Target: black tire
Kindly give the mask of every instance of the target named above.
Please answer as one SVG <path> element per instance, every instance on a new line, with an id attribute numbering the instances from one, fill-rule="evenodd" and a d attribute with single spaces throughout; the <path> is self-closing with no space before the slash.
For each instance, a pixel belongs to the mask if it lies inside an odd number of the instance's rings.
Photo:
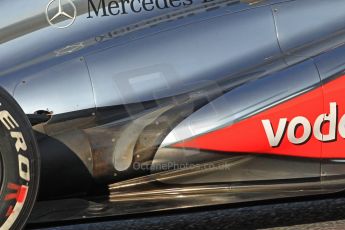
<path id="1" fill-rule="evenodd" d="M 0 230 L 7 230 L 11 229 L 15 230 L 22 229 L 28 218 L 35 202 L 39 184 L 39 176 L 40 164 L 39 153 L 36 141 L 30 122 L 20 107 L 16 102 L 4 89 L 0 88 L 0 187 Z"/>

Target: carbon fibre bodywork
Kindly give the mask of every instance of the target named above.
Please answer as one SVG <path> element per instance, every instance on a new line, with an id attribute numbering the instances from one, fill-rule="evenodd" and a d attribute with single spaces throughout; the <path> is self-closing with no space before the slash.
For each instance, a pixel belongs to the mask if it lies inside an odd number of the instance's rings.
<path id="1" fill-rule="evenodd" d="M 87 18 L 90 1 L 73 0 L 78 13 L 74 24 L 61 30 L 49 25 L 44 16 L 47 0 L 16 2 L 5 0 L 0 5 L 2 15 L 8 15 L 0 24 L 0 84 L 10 92 L 28 115 L 36 132 L 42 156 L 41 196 L 31 222 L 40 222 L 145 212 L 179 208 L 334 192 L 344 190 L 345 162 L 345 143 L 341 130 L 341 117 L 345 112 L 345 101 L 342 97 L 345 65 L 345 0 L 303 0 L 234 1 L 230 0 L 196 1 L 185 7 L 158 9 L 138 14 L 132 12 L 125 15 Z M 273 133 L 277 135 L 281 119 L 287 118 L 278 146 L 271 146 L 262 121 L 271 121 Z M 61 207 L 47 213 L 54 199 L 70 198 L 66 202 L 80 211 L 72 215 Z M 298 140 L 318 117 L 324 114 L 319 129 L 322 137 L 318 139 L 314 128 L 302 143 L 294 144 L 292 140 Z M 332 133 L 332 103 L 337 103 L 335 132 L 339 129 L 334 140 L 325 142 L 326 132 Z M 27 11 L 23 17 L 10 17 L 10 11 L 24 5 Z M 310 124 L 298 123 L 289 132 L 295 117 L 304 117 Z M 320 127 L 329 120 L 329 127 Z M 28 20 L 33 24 L 29 27 L 25 26 Z M 143 206 L 133 206 L 134 202 Z"/>

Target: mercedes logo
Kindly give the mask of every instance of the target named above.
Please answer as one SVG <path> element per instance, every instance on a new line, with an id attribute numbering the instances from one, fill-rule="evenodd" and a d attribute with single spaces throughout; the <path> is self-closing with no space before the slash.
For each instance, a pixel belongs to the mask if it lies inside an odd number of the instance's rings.
<path id="1" fill-rule="evenodd" d="M 76 7 L 72 1 L 73 0 L 51 0 L 48 4 L 46 8 L 46 17 L 49 24 L 55 27 L 60 28 L 66 28 L 73 24 L 76 18 L 77 14 Z"/>

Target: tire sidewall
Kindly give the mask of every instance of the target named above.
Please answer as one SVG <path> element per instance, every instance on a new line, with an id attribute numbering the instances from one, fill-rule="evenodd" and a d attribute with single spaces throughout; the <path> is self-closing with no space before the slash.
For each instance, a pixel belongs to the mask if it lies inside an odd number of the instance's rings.
<path id="1" fill-rule="evenodd" d="M 38 189 L 40 164 L 38 148 L 32 129 L 31 125 L 26 116 L 14 99 L 2 89 L 0 87 L 0 162 L 2 162 L 2 178 L 0 194 L 0 230 L 17 229 L 21 229 L 27 220 L 35 202 Z"/>

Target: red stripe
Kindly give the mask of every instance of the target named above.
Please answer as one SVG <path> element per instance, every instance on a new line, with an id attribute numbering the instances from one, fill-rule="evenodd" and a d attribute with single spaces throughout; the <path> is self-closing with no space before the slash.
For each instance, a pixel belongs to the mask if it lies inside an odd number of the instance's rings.
<path id="1" fill-rule="evenodd" d="M 13 183 L 9 183 L 7 187 L 9 188 L 7 189 L 13 190 L 13 192 L 6 195 L 5 197 L 5 201 L 11 200 L 15 200 L 19 203 L 23 203 L 25 200 L 27 193 L 28 188 L 25 186 L 23 186 L 17 185 Z"/>
<path id="2" fill-rule="evenodd" d="M 23 203 L 25 201 L 27 193 L 28 188 L 25 186 L 21 186 L 21 187 L 17 200 L 18 203 Z"/>
<path id="3" fill-rule="evenodd" d="M 335 101 L 338 105 L 338 120 L 345 112 L 345 77 L 341 77 L 321 87 L 306 93 L 249 118 L 227 127 L 173 145 L 173 147 L 186 148 L 192 148 L 206 150 L 228 152 L 259 153 L 283 155 L 316 158 L 345 158 L 345 140 L 337 133 L 337 140 L 333 142 L 322 142 L 318 140 L 312 135 L 309 141 L 301 145 L 295 145 L 289 142 L 285 132 L 282 142 L 278 147 L 272 148 L 269 144 L 265 131 L 262 124 L 262 120 L 269 119 L 272 124 L 273 130 L 277 130 L 278 123 L 280 118 L 287 118 L 290 122 L 294 117 L 301 116 L 306 117 L 313 126 L 315 120 L 320 114 L 329 113 L 329 104 Z M 303 128 L 299 127 L 296 136 L 300 136 L 303 132 Z M 327 122 L 323 129 L 323 134 L 328 128 Z"/>
<path id="4" fill-rule="evenodd" d="M 13 192 L 6 195 L 5 197 L 5 201 L 12 200 L 16 199 L 16 201 L 20 191 L 20 186 L 16 184 L 12 183 L 8 183 L 7 188 L 13 191 Z"/>
<path id="5" fill-rule="evenodd" d="M 12 204 L 8 209 L 6 213 L 6 217 L 9 217 L 13 212 L 13 208 L 14 208 Z"/>

